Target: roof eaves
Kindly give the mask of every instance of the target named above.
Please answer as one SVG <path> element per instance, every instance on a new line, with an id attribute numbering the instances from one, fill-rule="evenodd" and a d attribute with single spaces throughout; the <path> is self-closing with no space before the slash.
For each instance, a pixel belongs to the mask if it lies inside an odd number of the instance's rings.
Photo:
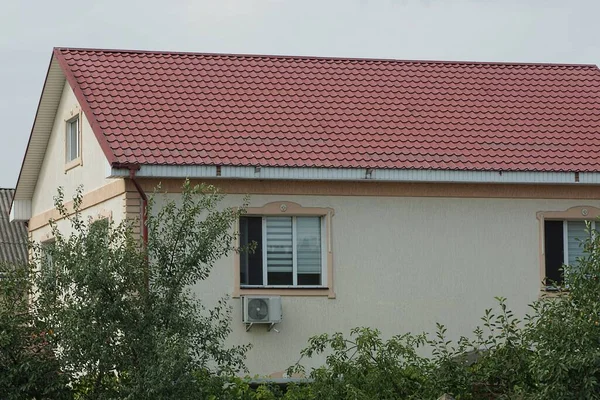
<path id="1" fill-rule="evenodd" d="M 100 126 L 84 94 L 61 52 L 62 48 L 54 48 L 53 53 L 61 68 L 79 103 L 81 108 L 85 115 L 99 144 L 103 151 L 105 156 L 110 164 L 112 165 L 116 163 L 117 159 L 104 135 Z"/>
<path id="2" fill-rule="evenodd" d="M 600 185 L 600 172 L 550 171 L 521 170 L 517 171 L 482 170 L 406 169 L 348 168 L 290 167 L 223 166 L 209 165 L 164 165 L 142 164 L 135 175 L 140 178 L 241 179 L 293 181 L 334 181 L 397 182 L 454 183 L 495 184 L 529 184 L 562 185 L 566 184 L 581 185 Z M 112 168 L 110 178 L 127 177 L 129 172 L 124 169 Z"/>
<path id="3" fill-rule="evenodd" d="M 35 127 L 40 111 L 45 91 L 47 87 L 51 69 L 54 61 L 54 57 L 52 56 L 49 62 L 44 82 L 40 95 L 34 119 L 32 125 L 24 156 L 23 157 L 16 186 L 15 187 L 15 191 L 10 203 L 10 207 L 12 208 L 15 198 L 19 191 L 19 184 L 21 181 L 22 176 L 27 156 L 30 150 L 33 135 Z"/>

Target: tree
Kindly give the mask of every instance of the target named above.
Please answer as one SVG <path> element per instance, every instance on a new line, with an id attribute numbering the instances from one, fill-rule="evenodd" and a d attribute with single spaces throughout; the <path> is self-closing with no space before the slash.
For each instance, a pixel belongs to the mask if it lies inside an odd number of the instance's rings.
<path id="1" fill-rule="evenodd" d="M 31 265 L 23 265 L 1 264 L 0 269 L 0 398 L 9 400 L 14 399 L 61 399 L 69 396 L 64 375 L 60 372 L 58 364 L 47 341 L 47 337 L 51 334 L 43 322 L 36 318 L 29 308 L 29 299 L 32 292 Z"/>
<path id="2" fill-rule="evenodd" d="M 73 200 L 74 214 L 65 207 L 62 189 L 54 201 L 62 217 L 70 223 L 70 234 L 62 233 L 55 221 L 50 221 L 55 242 L 50 246 L 33 244 L 34 258 L 41 267 L 36 282 L 37 290 L 35 310 L 52 332 L 48 341 L 63 372 L 80 399 L 122 398 L 133 399 L 164 398 L 203 398 L 201 380 L 231 374 L 242 369 L 246 346 L 225 347 L 224 341 L 230 332 L 230 310 L 224 297 L 215 308 L 206 310 L 201 301 L 192 295 L 189 287 L 207 278 L 216 260 L 236 249 L 232 226 L 244 210 L 245 203 L 239 209 L 219 208 L 223 195 L 210 185 L 192 186 L 186 181 L 179 206 L 175 201 L 168 201 L 161 209 L 154 211 L 154 200 L 150 201 L 147 218 L 149 241 L 145 247 L 132 232 L 128 220 L 116 225 L 109 220 L 87 221 L 79 213 L 82 197 L 80 188 Z"/>

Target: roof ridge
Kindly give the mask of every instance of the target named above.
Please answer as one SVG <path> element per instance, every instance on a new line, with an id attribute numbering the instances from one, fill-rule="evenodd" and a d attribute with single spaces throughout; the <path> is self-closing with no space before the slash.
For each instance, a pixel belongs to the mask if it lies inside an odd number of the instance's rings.
<path id="1" fill-rule="evenodd" d="M 482 61 L 456 60 L 431 60 L 380 58 L 356 57 L 334 57 L 322 56 L 300 55 L 236 53 L 191 52 L 179 51 L 144 50 L 128 49 L 85 48 L 68 47 L 55 47 L 54 51 L 80 51 L 93 52 L 116 53 L 149 54 L 163 55 L 200 56 L 226 57 L 241 58 L 256 58 L 275 59 L 279 58 L 305 60 L 353 61 L 372 62 L 405 63 L 434 64 L 457 65 L 485 65 L 508 66 L 531 66 L 554 67 L 577 67 L 598 68 L 596 64 L 573 63 L 522 62 Z"/>

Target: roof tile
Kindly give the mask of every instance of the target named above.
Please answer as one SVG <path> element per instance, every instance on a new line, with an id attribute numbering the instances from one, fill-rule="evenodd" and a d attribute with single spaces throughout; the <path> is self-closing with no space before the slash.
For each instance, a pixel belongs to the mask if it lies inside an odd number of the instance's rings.
<path id="1" fill-rule="evenodd" d="M 407 61 L 268 56 L 253 56 L 63 49 L 56 49 L 57 56 L 62 57 L 80 89 L 117 163 L 188 165 L 194 164 L 247 166 L 440 169 L 526 171 L 600 171 L 600 69 L 590 65 L 516 64 Z"/>

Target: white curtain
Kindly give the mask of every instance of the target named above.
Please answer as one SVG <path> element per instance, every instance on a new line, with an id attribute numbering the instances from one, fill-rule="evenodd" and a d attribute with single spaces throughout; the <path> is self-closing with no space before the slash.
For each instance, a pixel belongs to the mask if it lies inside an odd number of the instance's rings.
<path id="1" fill-rule="evenodd" d="M 584 255 L 584 250 L 583 245 L 585 241 L 589 236 L 589 232 L 586 232 L 586 225 L 585 221 L 567 221 L 567 230 L 568 242 L 567 246 L 568 250 L 568 257 L 567 264 L 573 266 L 577 265 L 576 259 Z"/>
<path id="2" fill-rule="evenodd" d="M 321 264 L 322 260 L 321 245 L 321 217 L 297 217 L 297 221 L 296 232 L 297 236 L 296 240 L 297 252 L 297 270 L 298 274 L 316 274 L 321 273 Z"/>

